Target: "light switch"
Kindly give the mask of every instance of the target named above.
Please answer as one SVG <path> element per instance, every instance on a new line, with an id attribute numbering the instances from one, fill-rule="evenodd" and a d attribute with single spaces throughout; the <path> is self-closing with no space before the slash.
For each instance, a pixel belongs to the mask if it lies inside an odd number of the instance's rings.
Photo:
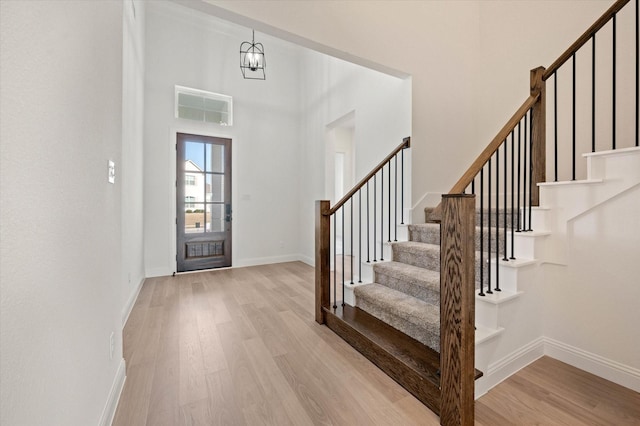
<path id="1" fill-rule="evenodd" d="M 108 163 L 108 182 L 112 184 L 116 183 L 115 182 L 115 164 L 113 161 L 109 160 Z"/>

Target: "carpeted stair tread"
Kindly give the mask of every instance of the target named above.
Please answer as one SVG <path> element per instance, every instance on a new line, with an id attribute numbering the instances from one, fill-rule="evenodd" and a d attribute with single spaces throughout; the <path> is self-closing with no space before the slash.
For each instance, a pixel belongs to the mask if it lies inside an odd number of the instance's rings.
<path id="1" fill-rule="evenodd" d="M 440 225 L 436 223 L 426 223 L 424 224 L 412 224 L 408 226 L 409 232 L 409 237 L 410 241 L 426 243 L 436 245 L 440 245 Z M 487 250 L 489 238 L 491 242 L 491 252 L 496 253 L 496 247 L 499 247 L 500 253 L 504 253 L 504 228 L 498 228 L 498 237 L 496 240 L 496 228 L 487 229 L 485 226 L 482 234 L 484 242 L 484 250 Z M 480 250 L 480 241 L 481 231 L 479 226 L 477 226 L 475 236 L 475 249 Z"/>
<path id="2" fill-rule="evenodd" d="M 421 224 L 408 224 L 409 236 L 409 240 L 413 241 L 439 245 L 440 243 L 440 224 L 436 223 L 425 223 Z"/>
<path id="3" fill-rule="evenodd" d="M 440 277 L 438 272 L 399 262 L 392 261 L 376 264 L 373 268 L 374 272 L 375 282 L 417 298 L 431 304 L 438 305 L 440 297 Z"/>
<path id="4" fill-rule="evenodd" d="M 440 246 L 438 245 L 424 243 L 411 241 L 392 243 L 393 261 L 402 263 L 433 271 L 439 273 L 440 269 Z M 479 251 L 475 251 L 476 261 L 476 266 L 475 270 L 476 280 L 475 286 L 479 289 L 480 277 L 480 263 L 481 255 Z M 487 274 L 484 275 L 485 284 L 487 284 Z"/>
<path id="5" fill-rule="evenodd" d="M 413 338 L 439 352 L 439 342 L 440 316 L 439 307 L 425 302 L 402 292 L 376 283 L 359 286 L 354 289 L 356 296 L 356 306 Z"/>
<path id="6" fill-rule="evenodd" d="M 393 255 L 392 259 L 397 262 L 408 264 L 417 267 L 439 272 L 440 270 L 440 246 L 438 245 L 412 241 L 405 242 L 392 243 L 392 251 Z"/>
<path id="7" fill-rule="evenodd" d="M 496 208 L 487 209 L 489 208 L 483 208 L 483 216 L 485 228 L 489 222 L 491 227 L 495 226 L 496 222 Z M 517 227 L 518 213 L 517 209 L 513 210 L 510 208 L 506 208 L 506 217 L 507 227 L 510 228 L 512 223 Z M 427 207 L 424 209 L 425 215 L 425 222 L 433 222 L 432 213 L 434 209 L 433 207 Z M 500 227 L 504 227 L 504 209 L 500 208 L 497 222 Z M 480 224 L 480 209 L 476 208 L 476 223 Z M 493 201 L 495 203 L 495 197 Z"/>

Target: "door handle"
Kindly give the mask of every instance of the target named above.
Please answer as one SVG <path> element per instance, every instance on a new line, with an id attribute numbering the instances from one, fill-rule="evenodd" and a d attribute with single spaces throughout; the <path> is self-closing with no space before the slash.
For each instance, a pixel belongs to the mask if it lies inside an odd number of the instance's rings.
<path id="1" fill-rule="evenodd" d="M 230 204 L 226 204 L 225 207 L 225 222 L 230 222 L 232 219 L 231 213 L 232 213 Z"/>

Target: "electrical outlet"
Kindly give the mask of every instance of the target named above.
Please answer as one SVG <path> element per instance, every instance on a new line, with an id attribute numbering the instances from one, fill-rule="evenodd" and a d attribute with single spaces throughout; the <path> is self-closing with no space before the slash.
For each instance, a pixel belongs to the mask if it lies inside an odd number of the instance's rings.
<path id="1" fill-rule="evenodd" d="M 114 332 L 111 332 L 110 339 L 110 360 L 113 360 L 114 351 L 115 347 L 115 336 Z"/>

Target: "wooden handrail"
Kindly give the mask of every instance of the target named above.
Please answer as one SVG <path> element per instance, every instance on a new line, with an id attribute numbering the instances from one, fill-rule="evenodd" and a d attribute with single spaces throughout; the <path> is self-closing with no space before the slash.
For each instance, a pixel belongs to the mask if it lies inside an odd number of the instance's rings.
<path id="1" fill-rule="evenodd" d="M 611 18 L 627 4 L 630 0 L 618 0 L 592 25 L 562 54 L 546 70 L 543 76 L 543 80 L 546 80 L 550 77 L 576 52 L 599 30 L 608 23 Z"/>
<path id="2" fill-rule="evenodd" d="M 507 137 L 520 121 L 533 106 L 539 98 L 539 95 L 531 95 L 514 114 L 482 152 L 458 181 L 449 192 L 449 194 L 460 194 L 470 185 L 472 181 L 482 168 L 493 155 Z"/>
<path id="3" fill-rule="evenodd" d="M 383 167 L 399 152 L 403 149 L 410 147 L 410 137 L 406 137 L 400 145 L 396 148 L 356 185 L 344 196 L 333 207 L 327 211 L 323 212 L 324 215 L 329 216 L 333 214 L 341 207 L 361 188 Z"/>

